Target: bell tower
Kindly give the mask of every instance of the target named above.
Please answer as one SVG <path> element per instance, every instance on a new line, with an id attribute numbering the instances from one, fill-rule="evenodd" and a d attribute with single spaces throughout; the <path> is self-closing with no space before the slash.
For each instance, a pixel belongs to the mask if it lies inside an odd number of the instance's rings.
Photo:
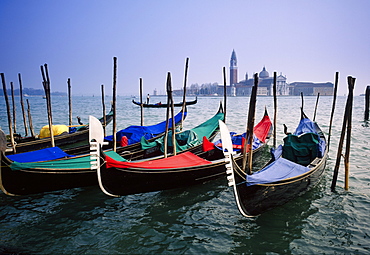
<path id="1" fill-rule="evenodd" d="M 233 49 L 230 61 L 230 86 L 235 85 L 237 82 L 237 60 L 235 51 Z"/>

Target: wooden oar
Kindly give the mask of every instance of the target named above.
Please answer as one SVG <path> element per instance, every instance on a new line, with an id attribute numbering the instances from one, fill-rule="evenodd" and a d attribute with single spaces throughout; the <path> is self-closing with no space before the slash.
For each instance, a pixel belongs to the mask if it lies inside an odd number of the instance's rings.
<path id="1" fill-rule="evenodd" d="M 67 125 L 67 127 L 78 127 L 85 126 L 87 125 Z"/>

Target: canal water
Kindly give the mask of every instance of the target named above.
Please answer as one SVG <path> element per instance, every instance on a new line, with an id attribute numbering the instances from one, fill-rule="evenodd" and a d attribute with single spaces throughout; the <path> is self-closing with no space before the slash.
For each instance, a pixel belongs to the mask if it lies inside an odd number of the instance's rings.
<path id="1" fill-rule="evenodd" d="M 329 157 L 324 177 L 316 188 L 285 205 L 254 218 L 244 218 L 237 209 L 232 188 L 228 187 L 226 177 L 199 185 L 165 191 L 147 193 L 114 198 L 103 194 L 98 187 L 79 188 L 26 196 L 10 197 L 0 192 L 0 253 L 41 254 L 224 254 L 232 253 L 261 254 L 370 254 L 370 223 L 369 218 L 370 200 L 369 196 L 370 174 L 369 160 L 370 156 L 370 130 L 369 123 L 364 122 L 364 97 L 354 97 L 350 167 L 350 191 L 344 191 L 344 167 L 341 163 L 336 192 L 330 190 L 343 118 L 346 97 L 337 97 Z M 278 97 L 277 142 L 282 142 L 284 123 L 292 132 L 300 121 L 301 97 Z M 216 114 L 221 97 L 200 97 L 196 105 L 189 106 L 184 128 L 188 130 Z M 226 123 L 231 131 L 245 132 L 249 97 L 227 98 L 227 110 Z M 102 116 L 102 107 L 100 97 L 75 96 L 73 100 L 74 125 L 78 115 L 84 123 L 88 123 L 88 115 Z M 118 96 L 117 101 L 117 124 L 119 129 L 132 125 L 140 125 L 140 108 L 132 103 L 131 98 Z M 28 97 L 36 133 L 47 123 L 45 100 L 40 97 Z M 320 96 L 316 120 L 326 134 L 328 134 L 332 97 Z M 52 97 L 54 124 L 68 124 L 68 99 L 64 97 Z M 149 126 L 165 119 L 166 109 L 144 109 L 144 124 Z M 273 97 L 257 97 L 256 121 L 261 120 L 265 107 L 273 118 Z M 304 112 L 313 119 L 316 97 L 304 97 Z M 2 97 L 0 103 L 0 127 L 8 132 L 5 104 Z M 17 106 L 17 132 L 24 133 L 21 117 L 20 106 Z M 151 97 L 152 102 L 166 102 L 165 97 Z M 108 112 L 111 98 L 107 96 L 106 104 Z M 179 96 L 175 101 L 182 101 Z"/>

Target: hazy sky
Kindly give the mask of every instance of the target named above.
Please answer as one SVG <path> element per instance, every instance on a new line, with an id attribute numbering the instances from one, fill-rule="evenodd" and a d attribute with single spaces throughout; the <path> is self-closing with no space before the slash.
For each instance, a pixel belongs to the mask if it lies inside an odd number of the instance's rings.
<path id="1" fill-rule="evenodd" d="M 303 81 L 322 82 L 333 81 L 337 70 L 340 74 L 339 95 L 347 93 L 347 76 L 356 77 L 355 94 L 364 93 L 366 86 L 370 84 L 370 0 L 298 0 L 274 1 L 258 0 L 253 1 L 241 0 L 189 0 L 185 1 L 167 0 L 148 1 L 110 0 L 99 1 L 87 0 L 0 0 L 0 72 L 4 72 L 8 86 L 12 80 L 18 89 L 17 74 L 22 73 L 23 87 L 42 88 L 41 65 L 48 63 L 52 91 L 67 91 L 67 79 L 71 78 L 73 94 L 91 94 L 100 95 L 101 84 L 105 85 L 106 94 L 112 94 L 113 57 L 118 57 L 118 68 L 117 87 L 119 95 L 139 94 L 139 78 L 143 78 L 144 93 L 152 93 L 155 88 L 164 93 L 167 73 L 171 72 L 174 90 L 183 87 L 185 59 L 189 57 L 188 85 L 217 82 L 223 85 L 222 68 L 227 67 L 227 81 L 229 81 L 229 64 L 231 53 L 235 49 L 238 61 L 238 80 L 243 80 L 247 71 L 250 77 L 265 66 L 270 75 L 275 71 L 287 76 L 287 82 Z"/>

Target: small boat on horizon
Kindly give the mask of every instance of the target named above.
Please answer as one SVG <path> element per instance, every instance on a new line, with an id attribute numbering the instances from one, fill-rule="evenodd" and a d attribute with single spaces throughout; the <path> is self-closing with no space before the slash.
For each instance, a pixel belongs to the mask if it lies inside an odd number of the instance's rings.
<path id="1" fill-rule="evenodd" d="M 159 103 L 151 104 L 142 103 L 143 107 L 148 108 L 164 108 L 169 106 L 167 105 L 169 104 L 165 103 L 157 102 Z M 197 103 L 197 96 L 196 99 L 192 101 L 188 101 L 186 102 L 186 106 L 191 105 L 193 105 Z M 174 107 L 181 107 L 183 104 L 183 102 L 179 102 L 181 103 L 176 103 L 175 102 Z M 132 102 L 135 104 L 140 106 L 141 104 L 140 102 L 136 102 L 133 98 Z"/>

